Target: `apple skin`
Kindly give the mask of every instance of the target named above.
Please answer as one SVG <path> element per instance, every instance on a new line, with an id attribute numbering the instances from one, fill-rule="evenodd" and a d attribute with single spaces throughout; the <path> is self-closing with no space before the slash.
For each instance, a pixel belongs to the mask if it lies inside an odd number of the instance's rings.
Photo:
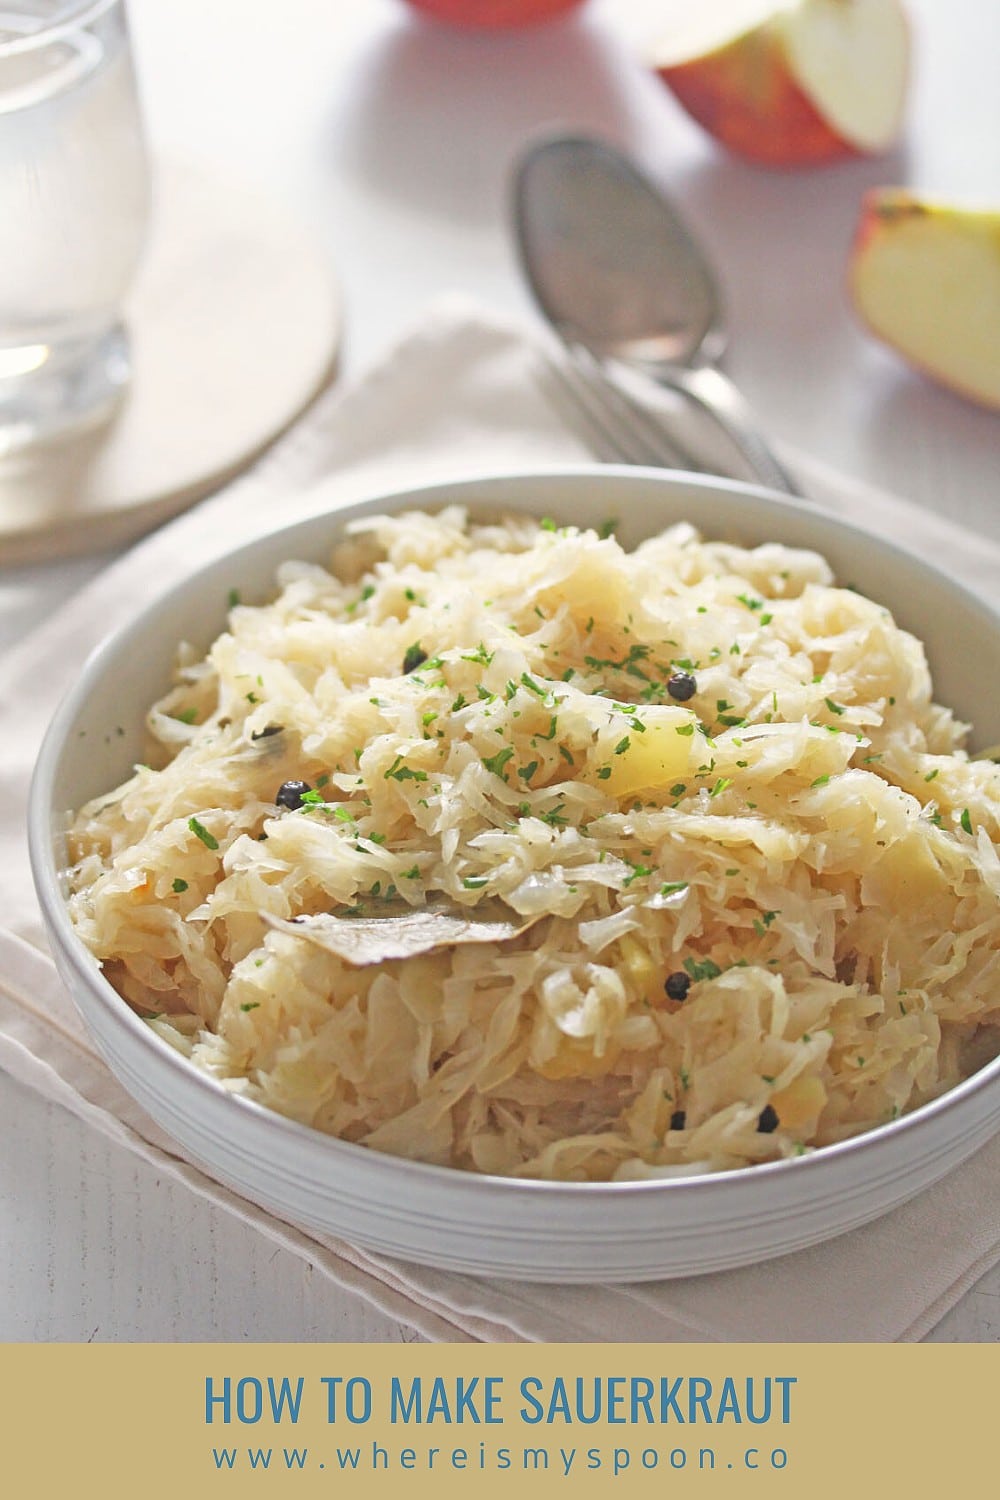
<path id="1" fill-rule="evenodd" d="M 468 29 L 506 29 L 536 24 L 552 19 L 579 7 L 585 0 L 405 0 L 412 8 L 439 21 Z"/>
<path id="2" fill-rule="evenodd" d="M 867 331 L 925 376 L 954 393 L 992 411 L 1000 411 L 1000 231 L 1000 210 L 975 210 L 921 198 L 901 187 L 870 190 L 864 197 L 849 261 L 848 290 L 856 313 Z"/>
<path id="3" fill-rule="evenodd" d="M 743 159 L 773 168 L 803 168 L 855 158 L 862 154 L 830 127 L 792 77 L 782 39 L 776 27 L 769 23 L 736 39 L 707 56 L 655 69 L 685 109 L 711 136 Z"/>

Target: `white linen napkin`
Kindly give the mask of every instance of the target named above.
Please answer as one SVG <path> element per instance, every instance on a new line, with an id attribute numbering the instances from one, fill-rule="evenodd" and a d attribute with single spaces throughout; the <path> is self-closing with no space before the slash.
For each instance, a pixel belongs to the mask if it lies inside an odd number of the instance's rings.
<path id="1" fill-rule="evenodd" d="M 447 299 L 351 391 L 328 393 L 251 474 L 147 539 L 106 569 L 0 664 L 0 913 L 0 1067 L 167 1173 L 312 1263 L 331 1283 L 359 1295 L 433 1339 L 591 1341 L 913 1340 L 923 1335 L 1000 1255 L 1000 1137 L 937 1186 L 881 1220 L 818 1247 L 754 1267 L 703 1277 L 634 1286 L 548 1286 L 464 1277 L 407 1264 L 298 1229 L 214 1183 L 188 1161 L 122 1090 L 96 1054 L 48 956 L 31 883 L 23 829 L 29 776 L 45 724 L 92 646 L 156 592 L 241 538 L 367 493 L 455 474 L 519 469 L 590 457 L 545 398 L 544 360 L 525 331 L 501 325 L 462 299 Z M 1000 578 L 1000 548 L 916 507 L 831 474 L 798 454 L 788 459 L 813 499 L 921 553 L 987 596 L 995 596 Z"/>

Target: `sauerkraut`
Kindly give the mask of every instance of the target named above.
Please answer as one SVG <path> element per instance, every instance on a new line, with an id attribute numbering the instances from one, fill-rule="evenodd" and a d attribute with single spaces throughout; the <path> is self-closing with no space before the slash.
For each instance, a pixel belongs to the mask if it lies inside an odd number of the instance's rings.
<path id="1" fill-rule="evenodd" d="M 923 648 L 876 603 L 835 583 L 819 555 L 771 544 L 744 550 L 677 525 L 627 554 L 613 536 L 516 517 L 481 525 L 454 508 L 355 521 L 327 569 L 294 561 L 280 568 L 278 598 L 260 607 L 232 602 L 228 626 L 204 658 L 182 649 L 173 687 L 150 711 L 151 763 L 77 813 L 71 835 L 71 918 L 116 990 L 155 1030 L 228 1088 L 320 1130 L 383 1152 L 479 1172 L 577 1180 L 647 1177 L 732 1168 L 802 1154 L 886 1122 L 945 1091 L 996 1051 L 1000 1001 L 1000 769 L 963 751 L 965 727 L 934 702 Z M 423 912 L 430 945 L 404 958 L 350 953 L 352 920 L 391 934 L 408 911 Z M 488 917 L 511 925 L 505 941 L 463 941 L 461 921 Z M 348 955 L 323 945 L 333 929 Z"/>

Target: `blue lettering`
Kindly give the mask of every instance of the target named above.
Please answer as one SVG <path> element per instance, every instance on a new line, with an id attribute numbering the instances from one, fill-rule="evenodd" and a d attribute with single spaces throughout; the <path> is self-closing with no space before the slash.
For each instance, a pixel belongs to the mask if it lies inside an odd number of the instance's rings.
<path id="1" fill-rule="evenodd" d="M 268 1387 L 273 1420 L 277 1423 L 282 1421 L 285 1407 L 288 1407 L 289 1419 L 293 1424 L 298 1423 L 304 1380 L 300 1375 L 296 1382 L 294 1393 L 288 1377 L 283 1377 L 277 1389 L 273 1377 L 268 1377 Z"/>
<path id="2" fill-rule="evenodd" d="M 720 1422 L 731 1416 L 738 1425 L 743 1422 L 733 1378 L 727 1376 L 723 1381 L 722 1393 L 716 1413 L 716 1420 Z M 752 1395 L 752 1377 L 748 1377 L 748 1398 Z M 766 1382 L 769 1390 L 770 1382 Z"/>
<path id="3" fill-rule="evenodd" d="M 238 1418 L 242 1423 L 253 1424 L 260 1421 L 263 1410 L 263 1388 L 260 1380 L 255 1377 L 244 1377 L 239 1380 L 236 1387 L 236 1409 Z M 249 1405 L 246 1399 L 248 1391 L 250 1396 Z"/>
<path id="4" fill-rule="evenodd" d="M 661 1379 L 661 1422 L 669 1421 L 672 1413 L 675 1420 L 683 1424 L 685 1422 L 685 1418 L 678 1404 L 678 1395 L 684 1379 L 680 1377 L 669 1383 L 666 1378 Z"/>
<path id="5" fill-rule="evenodd" d="M 228 1423 L 231 1419 L 231 1384 L 230 1377 L 223 1377 L 222 1386 L 222 1394 L 218 1395 L 214 1393 L 214 1383 L 212 1377 L 206 1377 L 206 1395 L 205 1418 L 206 1423 L 211 1424 L 214 1419 L 214 1407 L 217 1403 L 222 1406 L 222 1421 Z"/>
<path id="6" fill-rule="evenodd" d="M 689 1401 L 688 1405 L 689 1419 L 692 1423 L 698 1420 L 695 1414 L 695 1408 L 701 1406 L 702 1420 L 710 1424 L 714 1420 L 707 1404 L 712 1394 L 712 1381 L 699 1377 L 692 1377 L 689 1383 Z"/>
<path id="7" fill-rule="evenodd" d="M 521 1395 L 529 1405 L 522 1406 L 520 1415 L 525 1422 L 532 1424 L 537 1424 L 543 1420 L 544 1414 L 542 1403 L 531 1391 L 541 1391 L 543 1383 L 538 1377 L 523 1377 L 520 1383 Z"/>
<path id="8" fill-rule="evenodd" d="M 390 1420 L 394 1425 L 398 1420 L 407 1423 L 413 1418 L 418 1424 L 421 1420 L 422 1404 L 422 1386 L 421 1377 L 417 1376 L 411 1381 L 408 1394 L 404 1393 L 399 1377 L 393 1376 L 391 1380 L 390 1393 Z"/>

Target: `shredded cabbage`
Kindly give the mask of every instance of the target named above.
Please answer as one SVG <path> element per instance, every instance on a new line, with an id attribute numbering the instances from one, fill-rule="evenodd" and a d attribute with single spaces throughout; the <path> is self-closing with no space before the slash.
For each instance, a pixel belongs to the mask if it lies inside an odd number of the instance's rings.
<path id="1" fill-rule="evenodd" d="M 237 604 L 204 661 L 185 647 L 170 691 L 150 710 L 151 765 L 78 812 L 72 832 L 71 918 L 116 990 L 164 1037 L 228 1087 L 311 1126 L 380 1151 L 481 1172 L 576 1180 L 670 1176 L 795 1156 L 874 1127 L 942 1093 L 997 1051 L 1000 1001 L 1000 768 L 967 758 L 963 726 L 933 700 L 923 648 L 876 603 L 834 584 L 825 561 L 811 552 L 704 542 L 690 525 L 675 526 L 627 555 L 613 537 L 514 517 L 483 526 L 456 508 L 355 522 L 327 569 L 296 562 L 281 567 L 278 598 L 261 608 Z M 513 940 L 444 945 L 405 959 L 358 963 L 266 921 L 379 913 L 442 905 L 457 914 L 497 909 L 521 923 Z M 276 805 L 285 782 L 308 783 L 303 805 Z"/>

